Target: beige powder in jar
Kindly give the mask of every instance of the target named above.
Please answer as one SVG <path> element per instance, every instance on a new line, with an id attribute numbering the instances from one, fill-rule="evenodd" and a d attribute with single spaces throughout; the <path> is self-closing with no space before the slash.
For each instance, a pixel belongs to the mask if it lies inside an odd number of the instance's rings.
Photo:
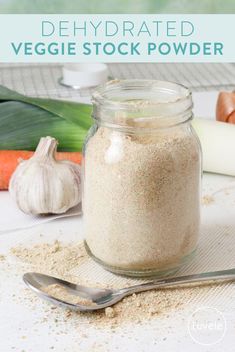
<path id="1" fill-rule="evenodd" d="M 199 208 L 200 186 L 200 155 L 199 146 L 196 139 L 191 136 L 182 128 L 173 127 L 161 133 L 130 135 L 104 127 L 100 127 L 88 143 L 85 156 L 85 173 L 83 207 L 85 222 L 85 239 L 90 252 L 106 265 L 125 270 L 140 271 L 150 269 L 162 271 L 177 267 L 185 256 L 189 255 L 195 249 L 198 238 L 200 212 Z"/>

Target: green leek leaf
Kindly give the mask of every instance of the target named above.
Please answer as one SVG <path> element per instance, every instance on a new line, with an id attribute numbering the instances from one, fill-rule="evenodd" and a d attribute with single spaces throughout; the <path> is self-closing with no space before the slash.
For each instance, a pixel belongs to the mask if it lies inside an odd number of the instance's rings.
<path id="1" fill-rule="evenodd" d="M 86 104 L 51 99 L 37 98 L 25 96 L 0 85 L 0 149 L 17 149 L 34 150 L 38 143 L 39 139 L 43 136 L 49 135 L 55 137 L 59 142 L 58 150 L 65 151 L 81 151 L 83 142 L 88 131 L 92 123 L 91 118 L 91 106 Z"/>

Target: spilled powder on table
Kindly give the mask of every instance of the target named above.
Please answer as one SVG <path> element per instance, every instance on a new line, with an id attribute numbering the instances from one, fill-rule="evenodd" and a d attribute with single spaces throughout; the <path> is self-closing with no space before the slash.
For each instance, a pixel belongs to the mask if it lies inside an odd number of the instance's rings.
<path id="1" fill-rule="evenodd" d="M 24 262 L 30 264 L 35 270 L 45 274 L 54 275 L 63 279 L 68 279 L 68 272 L 73 268 L 82 264 L 83 261 L 87 259 L 87 255 L 83 244 L 63 244 L 57 240 L 52 243 L 41 243 L 28 248 L 28 247 L 19 246 L 11 249 L 11 253 L 15 256 L 20 259 Z"/>
<path id="2" fill-rule="evenodd" d="M 130 322 L 140 323 L 147 320 L 153 319 L 162 314 L 166 315 L 173 310 L 179 309 L 189 302 L 196 295 L 204 290 L 209 290 L 210 286 L 196 287 L 197 286 L 189 287 L 154 290 L 131 295 L 126 297 L 112 307 L 100 310 L 90 313 L 81 313 L 63 309 L 52 306 L 46 311 L 45 321 L 50 320 L 53 312 L 55 317 L 55 322 L 62 321 L 66 322 L 70 321 L 76 324 L 82 321 L 92 325 L 114 329 L 122 324 Z M 35 271 L 55 276 L 78 284 L 82 284 L 93 287 L 108 287 L 108 285 L 81 280 L 70 273 L 71 270 L 78 267 L 90 259 L 85 250 L 83 243 L 76 244 L 72 243 L 66 244 L 56 241 L 53 243 L 44 243 L 35 245 L 31 248 L 19 246 L 11 249 L 11 253 L 20 260 L 29 266 L 31 271 Z M 58 298 L 65 300 L 67 294 L 64 290 L 58 289 L 57 285 L 51 285 L 46 288 L 47 293 L 54 294 Z M 32 303 L 37 305 L 39 298 L 31 293 L 27 290 L 27 297 Z M 127 279 L 126 286 L 130 286 L 130 279 Z"/>
<path id="3" fill-rule="evenodd" d="M 0 254 L 0 261 L 4 261 L 6 259 L 4 255 Z"/>
<path id="4" fill-rule="evenodd" d="M 204 195 L 202 198 L 202 204 L 205 205 L 209 205 L 215 202 L 215 200 L 213 196 L 209 195 Z"/>

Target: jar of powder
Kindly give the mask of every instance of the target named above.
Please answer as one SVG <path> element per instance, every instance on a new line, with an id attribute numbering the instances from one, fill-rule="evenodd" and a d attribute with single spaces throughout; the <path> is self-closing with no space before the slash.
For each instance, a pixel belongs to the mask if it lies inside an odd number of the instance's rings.
<path id="1" fill-rule="evenodd" d="M 192 257 L 198 241 L 200 217 L 201 148 L 190 122 L 192 118 L 192 95 L 186 87 L 169 82 L 144 80 L 125 80 L 123 81 L 113 81 L 97 89 L 93 95 L 93 114 L 94 124 L 89 133 L 84 146 L 83 181 L 83 207 L 85 227 L 85 246 L 91 257 L 105 268 L 116 273 L 132 276 L 159 276 L 171 274 Z"/>

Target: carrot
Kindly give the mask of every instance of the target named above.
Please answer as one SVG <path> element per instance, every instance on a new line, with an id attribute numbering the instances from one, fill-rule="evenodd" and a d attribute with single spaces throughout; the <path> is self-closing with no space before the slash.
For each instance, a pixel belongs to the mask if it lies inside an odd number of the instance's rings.
<path id="1" fill-rule="evenodd" d="M 0 190 L 7 190 L 9 185 L 9 181 L 18 164 L 21 159 L 26 160 L 32 157 L 34 153 L 33 151 L 9 150 L 0 150 Z M 56 155 L 56 159 L 59 160 L 68 160 L 72 161 L 76 163 L 81 163 L 82 155 L 80 152 L 57 152 Z"/>

